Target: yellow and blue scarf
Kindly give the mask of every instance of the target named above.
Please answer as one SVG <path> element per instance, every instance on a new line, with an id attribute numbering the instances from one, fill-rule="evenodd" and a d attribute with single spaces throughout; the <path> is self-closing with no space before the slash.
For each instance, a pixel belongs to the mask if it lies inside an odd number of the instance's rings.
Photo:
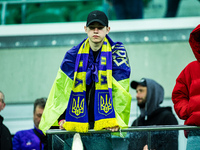
<path id="1" fill-rule="evenodd" d="M 100 54 L 100 60 L 98 65 L 97 63 L 98 73 L 98 82 L 95 83 L 95 87 L 94 110 L 94 115 L 95 119 L 94 130 L 100 130 L 106 127 L 111 127 L 118 126 L 113 105 L 112 92 L 112 50 L 107 38 L 105 38 Z M 74 81 L 66 113 L 66 121 L 64 125 L 63 125 L 66 130 L 71 131 L 83 132 L 87 132 L 89 128 L 88 117 L 87 105 L 86 100 L 86 76 L 90 46 L 89 45 L 89 40 L 87 39 L 81 46 L 78 52 L 75 65 Z"/>
<path id="2" fill-rule="evenodd" d="M 85 98 L 86 92 L 86 83 L 88 72 L 86 72 L 88 65 L 88 58 L 90 62 L 89 51 L 89 45 L 88 38 L 78 45 L 74 47 L 67 52 L 59 69 L 57 75 L 50 92 L 48 98 L 39 126 L 40 129 L 45 133 L 57 120 L 60 116 L 66 109 L 66 121 L 67 121 L 64 125 L 65 129 L 69 131 L 83 132 L 87 132 L 89 127 L 88 120 L 87 107 Z M 97 78 L 99 79 L 95 79 L 95 106 L 94 108 L 95 124 L 94 130 L 100 130 L 106 127 L 111 127 L 119 125 L 121 127 L 128 127 L 130 113 L 131 101 L 131 96 L 129 92 L 129 84 L 130 68 L 127 55 L 125 50 L 123 44 L 119 42 L 115 43 L 107 36 L 105 37 L 104 43 L 99 54 L 100 58 L 99 62 L 96 66 L 98 67 Z"/>

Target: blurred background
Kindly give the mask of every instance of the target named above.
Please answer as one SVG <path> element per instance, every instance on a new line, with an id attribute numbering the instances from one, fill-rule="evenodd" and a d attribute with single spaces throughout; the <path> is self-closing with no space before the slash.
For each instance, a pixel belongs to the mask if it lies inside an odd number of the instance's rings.
<path id="1" fill-rule="evenodd" d="M 79 43 L 85 38 L 84 27 L 88 13 L 94 10 L 100 10 L 105 12 L 110 20 L 109 24 L 111 28 L 109 35 L 114 41 L 119 41 L 123 42 L 127 51 L 131 67 L 131 74 L 130 81 L 135 80 L 139 80 L 143 77 L 154 79 L 164 87 L 165 91 L 165 99 L 162 105 L 174 107 L 171 100 L 171 94 L 177 77 L 183 68 L 190 62 L 196 60 L 190 47 L 188 41 L 190 33 L 200 22 L 200 2 L 197 0 L 143 0 L 134 4 L 135 7 L 125 8 L 131 12 L 126 12 L 124 16 L 120 16 L 115 10 L 124 11 L 119 9 L 119 6 L 116 6 L 114 0 L 20 0 L 0 0 L 0 14 L 1 18 L 0 23 L 0 89 L 5 95 L 6 108 L 0 114 L 4 117 L 4 122 L 10 130 L 13 135 L 19 130 L 33 128 L 33 103 L 35 99 L 42 97 L 48 97 L 52 85 L 62 60 L 67 50 Z M 129 89 L 132 96 L 131 116 L 129 126 L 132 122 L 140 113 L 136 103 L 136 93 L 133 89 Z M 180 125 L 184 122 L 176 116 Z M 184 141 L 184 136 L 182 133 L 181 140 Z M 133 10 L 134 15 L 130 15 Z M 120 8 L 126 7 L 121 5 Z"/>
<path id="2" fill-rule="evenodd" d="M 85 21 L 88 13 L 93 10 L 100 10 L 105 12 L 110 20 L 127 19 L 139 19 L 171 17 L 183 17 L 200 16 L 199 4 L 199 0 L 137 0 L 139 1 L 134 0 L 128 5 L 130 6 L 124 5 L 120 5 L 119 0 L 0 0 L 0 6 L 1 24 L 24 24 L 33 23 L 66 22 L 70 22 Z M 118 13 L 123 11 L 122 7 L 127 10 L 124 14 L 119 15 Z M 134 15 L 131 14 L 133 11 Z"/>

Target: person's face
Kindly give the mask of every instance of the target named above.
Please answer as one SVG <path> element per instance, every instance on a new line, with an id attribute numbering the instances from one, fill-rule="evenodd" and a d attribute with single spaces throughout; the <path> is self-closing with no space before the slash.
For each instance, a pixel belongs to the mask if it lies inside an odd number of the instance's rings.
<path id="1" fill-rule="evenodd" d="M 6 104 L 5 103 L 3 99 L 3 95 L 4 94 L 0 93 L 0 111 L 2 111 L 5 107 Z"/>
<path id="2" fill-rule="evenodd" d="M 108 27 L 104 26 L 97 22 L 95 22 L 91 23 L 87 28 L 86 26 L 84 27 L 85 31 L 87 34 L 90 42 L 95 43 L 99 43 L 103 42 L 104 38 L 105 38 L 106 34 L 108 34 L 110 30 L 110 27 Z"/>
<path id="3" fill-rule="evenodd" d="M 139 85 L 138 85 L 136 89 L 136 94 L 137 92 L 136 96 L 137 100 L 137 104 L 140 108 L 144 108 L 145 107 L 147 92 L 147 87 Z"/>
<path id="4" fill-rule="evenodd" d="M 39 106 L 36 106 L 36 108 L 33 116 L 34 122 L 35 127 L 38 128 L 39 126 L 39 122 L 40 124 L 41 117 L 43 113 L 43 111 L 44 109 Z"/>

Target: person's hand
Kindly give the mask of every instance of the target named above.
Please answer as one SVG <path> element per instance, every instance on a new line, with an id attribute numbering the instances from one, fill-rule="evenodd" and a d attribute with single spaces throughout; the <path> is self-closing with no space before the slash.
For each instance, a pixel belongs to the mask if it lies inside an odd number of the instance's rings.
<path id="1" fill-rule="evenodd" d="M 64 119 L 60 121 L 59 122 L 59 129 L 64 129 L 63 124 L 67 121 Z"/>
<path id="2" fill-rule="evenodd" d="M 143 150 L 148 150 L 148 145 L 145 145 L 143 148 Z M 150 150 L 152 150 L 151 148 Z M 153 150 L 155 150 L 154 148 Z"/>
<path id="3" fill-rule="evenodd" d="M 119 126 L 114 126 L 116 127 L 110 127 L 112 128 L 109 127 L 104 129 L 108 130 L 113 131 L 111 132 L 118 131 L 119 130 Z"/>
<path id="4" fill-rule="evenodd" d="M 148 145 L 145 145 L 143 148 L 143 150 L 148 150 Z"/>

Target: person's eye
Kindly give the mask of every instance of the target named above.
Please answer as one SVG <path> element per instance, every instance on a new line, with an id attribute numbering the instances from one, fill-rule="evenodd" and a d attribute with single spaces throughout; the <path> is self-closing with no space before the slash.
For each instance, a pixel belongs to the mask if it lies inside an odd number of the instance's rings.
<path id="1" fill-rule="evenodd" d="M 98 30 L 101 30 L 105 27 L 103 26 L 97 27 L 89 26 L 90 31 L 91 30 L 95 30 L 93 29 L 98 28 Z"/>
<path id="2" fill-rule="evenodd" d="M 101 30 L 105 27 L 98 27 L 99 30 Z"/>
<path id="3" fill-rule="evenodd" d="M 41 114 L 37 114 L 37 117 L 41 117 L 43 115 Z"/>
<path id="4" fill-rule="evenodd" d="M 90 31 L 91 30 L 94 30 L 95 28 L 96 27 L 89 26 Z"/>

